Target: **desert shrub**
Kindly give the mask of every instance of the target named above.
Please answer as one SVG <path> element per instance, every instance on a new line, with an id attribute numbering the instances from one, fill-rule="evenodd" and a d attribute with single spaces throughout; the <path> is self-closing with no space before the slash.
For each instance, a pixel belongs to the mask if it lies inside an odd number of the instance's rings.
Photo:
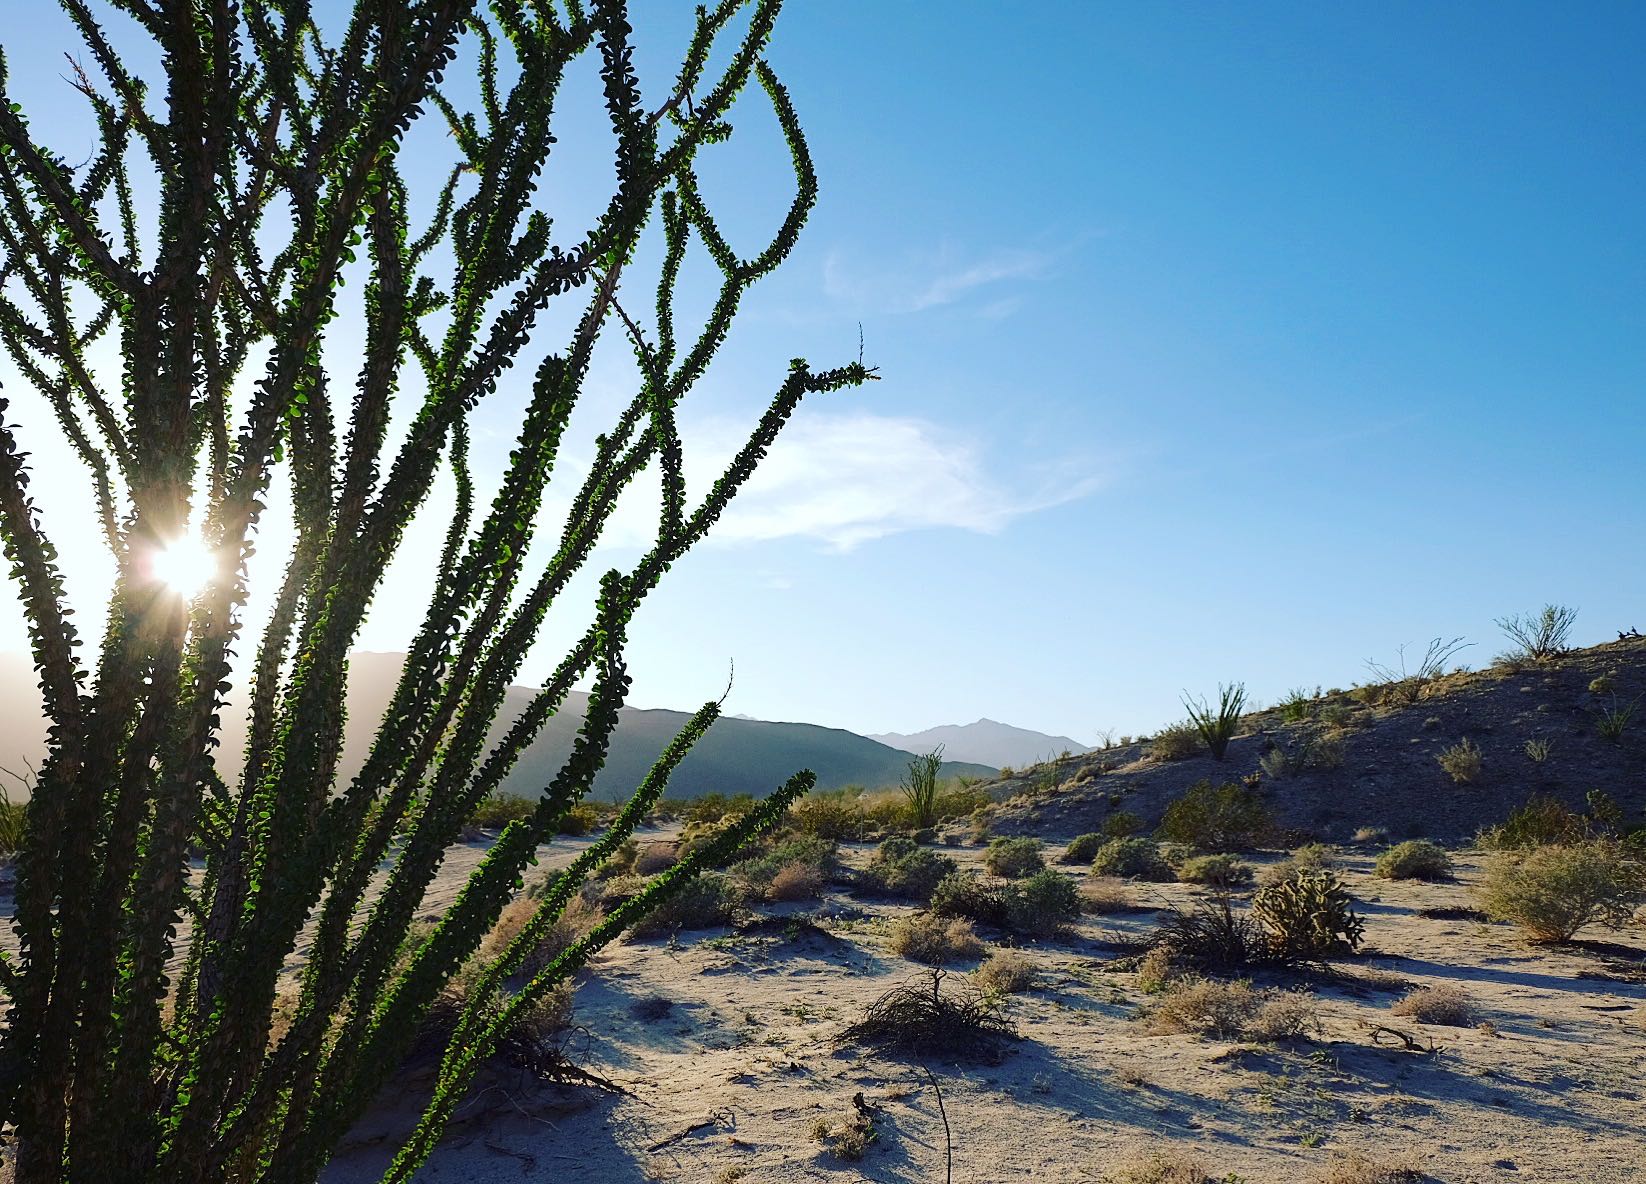
<path id="1" fill-rule="evenodd" d="M 801 798 L 790 806 L 787 816 L 788 824 L 799 832 L 828 840 L 842 840 L 859 835 L 864 820 L 856 798 L 841 792 L 813 794 Z"/>
<path id="2" fill-rule="evenodd" d="M 1160 838 L 1188 845 L 1203 851 L 1223 851 L 1246 848 L 1256 844 L 1272 827 L 1270 813 L 1256 792 L 1238 783 L 1229 783 L 1216 787 L 1208 780 L 1201 780 L 1167 806 L 1156 833 Z"/>
<path id="3" fill-rule="evenodd" d="M 1158 1002 L 1144 1017 L 1147 1031 L 1153 1035 L 1191 1034 L 1227 1038 L 1239 1038 L 1261 1007 L 1262 998 L 1248 981 L 1224 982 L 1189 977 L 1167 983 Z"/>
<path id="4" fill-rule="evenodd" d="M 873 1118 L 873 1112 L 866 1107 L 855 1107 L 843 1120 L 834 1121 L 820 1116 L 813 1124 L 810 1132 L 814 1140 L 828 1153 L 838 1159 L 848 1162 L 860 1162 L 879 1137 Z"/>
<path id="5" fill-rule="evenodd" d="M 1539 737 L 1534 737 L 1526 740 L 1523 745 L 1523 750 L 1528 759 L 1535 763 L 1541 764 L 1546 761 L 1551 751 L 1551 743 L 1547 738 Z"/>
<path id="6" fill-rule="evenodd" d="M 1369 660 L 1366 665 L 1376 681 L 1373 686 L 1361 688 L 1363 699 L 1369 703 L 1384 702 L 1407 706 L 1418 701 L 1432 684 L 1443 675 L 1456 654 L 1470 644 L 1459 637 L 1448 640 L 1436 638 L 1431 641 L 1415 669 L 1408 669 L 1404 645 L 1398 649 L 1397 665 L 1387 665 Z"/>
<path id="7" fill-rule="evenodd" d="M 1149 839 L 1132 837 L 1115 839 L 1105 843 L 1094 858 L 1091 871 L 1097 875 L 1160 881 L 1168 881 L 1174 878 L 1173 872 L 1161 856 L 1158 844 Z"/>
<path id="8" fill-rule="evenodd" d="M 1227 890 L 1249 884 L 1255 876 L 1251 866 L 1226 853 L 1219 853 L 1191 857 L 1176 868 L 1178 879 L 1184 882 Z"/>
<path id="9" fill-rule="evenodd" d="M 1305 871 L 1321 871 L 1330 868 L 1335 863 L 1335 851 L 1328 845 L 1316 842 L 1298 847 L 1285 858 L 1267 867 L 1260 873 L 1259 882 L 1265 886 L 1284 882 Z"/>
<path id="10" fill-rule="evenodd" d="M 1273 950 L 1266 932 L 1250 915 L 1235 911 L 1228 896 L 1204 902 L 1187 909 L 1172 908 L 1154 933 L 1151 948 L 1167 950 L 1174 965 L 1201 975 L 1231 975 L 1273 960 Z"/>
<path id="11" fill-rule="evenodd" d="M 1555 844 L 1565 844 L 1582 841 L 1590 836 L 1590 821 L 1555 798 L 1534 793 L 1523 805 L 1514 809 L 1503 823 L 1482 831 L 1479 837 L 1480 844 L 1490 850 L 1520 850 Z"/>
<path id="12" fill-rule="evenodd" d="M 1149 947 L 1138 961 L 1136 972 L 1136 983 L 1139 989 L 1152 994 L 1161 992 L 1168 984 L 1193 973 L 1177 961 L 1171 948 L 1165 945 L 1156 944 Z"/>
<path id="13" fill-rule="evenodd" d="M 1538 614 L 1518 614 L 1495 621 L 1515 648 L 1502 656 L 1509 659 L 1545 663 L 1566 652 L 1569 647 L 1570 634 L 1577 615 L 1577 609 L 1548 603 Z"/>
<path id="14" fill-rule="evenodd" d="M 598 806 L 589 802 L 580 802 L 563 812 L 556 823 L 556 829 L 559 834 L 571 836 L 581 836 L 589 834 L 602 824 L 602 816 Z"/>
<path id="15" fill-rule="evenodd" d="M 1210 1178 L 1199 1162 L 1183 1152 L 1173 1151 L 1154 1151 L 1110 1166 L 1102 1178 L 1105 1184 L 1211 1184 Z"/>
<path id="16" fill-rule="evenodd" d="M 1029 837 L 995 838 L 984 853 L 984 864 L 991 874 L 1007 878 L 1016 879 L 1040 870 L 1045 866 L 1039 842 Z"/>
<path id="17" fill-rule="evenodd" d="M 1490 857 L 1477 892 L 1480 905 L 1490 918 L 1515 923 L 1533 940 L 1543 942 L 1567 942 L 1580 928 L 1595 922 L 1614 928 L 1626 924 L 1646 896 L 1646 882 L 1640 860 L 1613 838 L 1599 838 L 1520 851 L 1501 851 Z"/>
<path id="18" fill-rule="evenodd" d="M 1223 761 L 1229 743 L 1235 734 L 1246 699 L 1244 684 L 1234 683 L 1227 687 L 1219 685 L 1217 706 L 1211 707 L 1203 698 L 1191 700 L 1185 692 L 1183 702 L 1195 729 L 1215 760 Z"/>
<path id="19" fill-rule="evenodd" d="M 890 948 L 894 953 L 912 960 L 934 965 L 942 965 L 958 960 L 980 957 L 984 948 L 968 919 L 941 917 L 928 912 L 896 920 L 889 930 Z"/>
<path id="20" fill-rule="evenodd" d="M 1199 1162 L 1184 1153 L 1176 1151 L 1154 1151 L 1110 1166 L 1102 1178 L 1105 1184 L 1211 1184 L 1210 1178 Z"/>
<path id="21" fill-rule="evenodd" d="M 1198 754 L 1202 743 L 1199 731 L 1192 723 L 1186 721 L 1163 727 L 1150 742 L 1149 756 L 1156 761 L 1167 762 L 1187 759 Z"/>
<path id="22" fill-rule="evenodd" d="M 1290 959 L 1314 960 L 1352 952 L 1359 947 L 1365 924 L 1352 908 L 1353 899 L 1333 872 L 1300 871 L 1288 879 L 1260 888 L 1253 899 L 1252 912 L 1269 930 L 1271 943 L 1278 955 Z"/>
<path id="23" fill-rule="evenodd" d="M 1315 998 L 1305 990 L 1266 991 L 1256 1014 L 1248 1021 L 1243 1034 L 1247 1039 L 1263 1042 L 1275 1042 L 1306 1038 L 1318 1033 L 1321 1028 Z"/>
<path id="24" fill-rule="evenodd" d="M 964 918 L 984 924 L 1003 926 L 1007 918 L 1004 897 L 974 875 L 956 870 L 945 876 L 935 886 L 930 895 L 930 908 L 939 916 Z"/>
<path id="25" fill-rule="evenodd" d="M 863 1045 L 887 1051 L 994 1062 L 999 1060 L 1005 1042 L 1015 1036 L 1014 1028 L 1000 1014 L 997 1003 L 972 986 L 939 970 L 889 989 L 868 1008 L 864 1018 L 841 1031 L 839 1042 Z"/>
<path id="26" fill-rule="evenodd" d="M 1320 717 L 1322 724 L 1332 729 L 1341 730 L 1349 728 L 1353 719 L 1352 709 L 1344 704 L 1330 704 L 1321 710 Z"/>
<path id="27" fill-rule="evenodd" d="M 1294 723 L 1301 722 L 1309 717 L 1312 704 L 1312 698 L 1306 688 L 1299 687 L 1291 689 L 1280 701 L 1278 706 L 1284 721 Z"/>
<path id="28" fill-rule="evenodd" d="M 1419 987 L 1391 1006 L 1392 1014 L 1410 1018 L 1420 1023 L 1462 1027 L 1472 1027 L 1475 1023 L 1474 1010 L 1467 995 L 1457 987 L 1446 985 Z"/>
<path id="29" fill-rule="evenodd" d="M 802 878 L 801 869 L 809 873 L 809 878 L 820 889 L 836 859 L 836 847 L 833 841 L 809 835 L 798 835 L 776 843 L 768 842 L 764 850 L 731 866 L 727 871 L 752 897 L 771 899 L 796 899 L 775 896 L 771 890 L 779 873 L 788 872 L 787 880 L 790 890 L 799 886 Z"/>
<path id="30" fill-rule="evenodd" d="M 557 920 L 540 935 L 520 963 L 516 976 L 528 981 L 568 948 L 593 930 L 603 918 L 604 912 L 600 906 L 581 896 L 573 896 Z M 480 961 L 489 961 L 498 957 L 512 944 L 541 904 L 540 897 L 528 892 L 507 905 L 480 945 L 477 956 Z"/>
<path id="31" fill-rule="evenodd" d="M 1035 983 L 1038 974 L 1032 959 L 1014 951 L 996 950 L 972 975 L 980 988 L 988 994 L 999 995 L 1018 993 L 1029 990 Z"/>
<path id="32" fill-rule="evenodd" d="M 1110 814 L 1104 821 L 1101 828 L 1103 837 L 1108 839 L 1129 837 L 1143 830 L 1145 826 L 1143 819 L 1135 813 L 1122 809 Z"/>
<path id="33" fill-rule="evenodd" d="M 630 931 L 631 938 L 642 940 L 668 935 L 683 930 L 696 930 L 731 924 L 744 901 L 743 891 L 731 878 L 723 874 L 711 873 L 699 877 L 637 922 Z"/>
<path id="34" fill-rule="evenodd" d="M 1070 842 L 1058 861 L 1066 865 L 1081 864 L 1089 864 L 1107 839 L 1103 833 L 1093 833 L 1081 834 Z"/>
<path id="35" fill-rule="evenodd" d="M 1435 759 L 1456 783 L 1471 783 L 1477 781 L 1482 771 L 1482 759 L 1481 750 L 1466 736 L 1456 744 L 1441 751 Z"/>
<path id="36" fill-rule="evenodd" d="M 1110 876 L 1099 876 L 1078 886 L 1081 911 L 1089 914 L 1104 915 L 1130 911 L 1137 907 L 1135 898 L 1125 881 Z"/>
<path id="37" fill-rule="evenodd" d="M 892 895 L 920 901 L 929 900 L 935 887 L 942 879 L 958 870 L 955 860 L 921 846 L 906 838 L 895 836 L 883 841 L 862 874 L 862 880 L 875 889 Z"/>
<path id="38" fill-rule="evenodd" d="M 642 841 L 638 846 L 630 868 L 635 874 L 645 876 L 653 875 L 675 865 L 681 857 L 680 845 L 676 842 L 667 840 Z"/>
<path id="39" fill-rule="evenodd" d="M 777 870 L 766 889 L 767 898 L 774 901 L 794 901 L 817 898 L 822 894 L 827 881 L 824 872 L 816 866 L 799 860 L 784 865 Z"/>
<path id="40" fill-rule="evenodd" d="M 1352 842 L 1367 844 L 1385 842 L 1389 833 L 1387 827 L 1372 825 L 1357 828 L 1353 833 Z"/>
<path id="41" fill-rule="evenodd" d="M 1336 1159 L 1322 1174 L 1313 1178 L 1309 1184 L 1422 1184 L 1428 1177 L 1408 1159 L 1372 1159 L 1359 1153 L 1351 1153 Z"/>
<path id="42" fill-rule="evenodd" d="M 1059 932 L 1080 913 L 1079 890 L 1070 878 L 1052 869 L 1042 869 L 1023 880 L 1006 887 L 1002 893 L 1006 928 L 1013 933 L 1034 936 L 1051 936 Z"/>
<path id="43" fill-rule="evenodd" d="M 680 815 L 686 823 L 713 824 L 747 814 L 756 805 L 752 795 L 746 793 L 728 796 L 717 791 L 702 794 L 685 801 L 680 808 Z"/>
<path id="44" fill-rule="evenodd" d="M 1641 701 L 1639 696 L 1625 703 L 1620 703 L 1614 694 L 1611 706 L 1598 711 L 1595 716 L 1595 726 L 1597 734 L 1613 743 L 1619 743 L 1632 721 Z"/>
<path id="45" fill-rule="evenodd" d="M 1445 849 L 1428 840 L 1409 840 L 1400 843 L 1383 852 L 1376 861 L 1374 874 L 1380 878 L 1400 880 L 1414 879 L 1429 881 L 1446 880 L 1451 876 L 1451 858 Z"/>
<path id="46" fill-rule="evenodd" d="M 531 816 L 537 808 L 537 801 L 517 795 L 494 793 L 481 800 L 469 814 L 468 825 L 485 830 L 500 830 L 511 822 L 523 820 Z"/>

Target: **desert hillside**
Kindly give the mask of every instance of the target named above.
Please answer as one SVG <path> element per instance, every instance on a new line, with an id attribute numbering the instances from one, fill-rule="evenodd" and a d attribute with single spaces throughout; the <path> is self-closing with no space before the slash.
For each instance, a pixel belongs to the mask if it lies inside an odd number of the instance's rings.
<path id="1" fill-rule="evenodd" d="M 1615 739 L 1604 735 L 1606 718 L 1646 699 L 1646 639 L 1631 638 L 1563 654 L 1545 663 L 1500 663 L 1481 671 L 1448 674 L 1423 687 L 1368 686 L 1325 693 L 1286 710 L 1274 706 L 1244 717 L 1221 762 L 1200 747 L 1178 759 L 1164 759 L 1155 741 L 1138 741 L 1013 771 L 985 788 L 1003 805 L 991 824 L 995 832 L 1055 838 L 1102 830 L 1107 819 L 1124 810 L 1152 829 L 1171 800 L 1202 779 L 1218 784 L 1253 779 L 1281 827 L 1330 842 L 1348 839 L 1363 828 L 1382 828 L 1389 836 L 1464 841 L 1537 793 L 1581 809 L 1590 790 L 1606 792 L 1633 819 L 1646 810 L 1646 729 L 1637 710 Z M 1479 771 L 1459 781 L 1440 764 L 1443 753 L 1463 744 L 1479 750 Z"/>

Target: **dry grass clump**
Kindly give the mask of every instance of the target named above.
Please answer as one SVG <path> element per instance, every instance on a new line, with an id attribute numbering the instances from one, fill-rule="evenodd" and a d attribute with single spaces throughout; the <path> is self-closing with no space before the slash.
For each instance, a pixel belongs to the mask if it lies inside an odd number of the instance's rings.
<path id="1" fill-rule="evenodd" d="M 1420 987 L 1395 1003 L 1391 1009 L 1392 1014 L 1411 1018 L 1420 1023 L 1461 1027 L 1469 1027 L 1475 1024 L 1474 1009 L 1467 995 L 1457 987 L 1446 985 Z"/>
<path id="2" fill-rule="evenodd" d="M 1032 960 L 1020 953 L 1008 950 L 997 950 L 973 973 L 973 977 L 981 989 L 990 994 L 999 995 L 1018 993 L 1032 989 L 1038 973 Z"/>
<path id="3" fill-rule="evenodd" d="M 1096 876 L 1079 886 L 1079 899 L 1082 912 L 1095 915 L 1105 915 L 1131 911 L 1137 908 L 1136 900 L 1125 880 L 1110 876 Z"/>
<path id="4" fill-rule="evenodd" d="M 1400 880 L 1442 881 L 1451 878 L 1451 859 L 1445 849 L 1427 840 L 1408 840 L 1391 847 L 1379 856 L 1374 867 L 1374 874 L 1381 878 Z"/>
<path id="5" fill-rule="evenodd" d="M 1460 742 L 1441 751 L 1435 759 L 1456 783 L 1472 783 L 1478 780 L 1482 771 L 1482 759 L 1481 750 L 1466 736 Z"/>
<path id="6" fill-rule="evenodd" d="M 774 875 L 767 890 L 768 898 L 775 901 L 794 901 L 817 898 L 822 895 L 826 880 L 823 870 L 813 864 L 798 860 L 782 865 Z"/>
<path id="7" fill-rule="evenodd" d="M 1210 1184 L 1210 1178 L 1199 1162 L 1181 1152 L 1151 1152 L 1110 1167 L 1102 1178 L 1107 1184 Z"/>
<path id="8" fill-rule="evenodd" d="M 1476 896 L 1489 918 L 1516 923 L 1532 940 L 1540 942 L 1565 942 L 1584 926 L 1597 922 L 1617 929 L 1627 924 L 1646 896 L 1646 864 L 1625 845 L 1607 838 L 1496 853 L 1489 859 Z"/>
<path id="9" fill-rule="evenodd" d="M 1232 855 L 1222 853 L 1190 857 L 1177 867 L 1179 881 L 1221 889 L 1231 889 L 1249 884 L 1254 878 L 1253 868 Z"/>
<path id="10" fill-rule="evenodd" d="M 636 875 L 650 876 L 674 866 L 680 858 L 680 846 L 676 841 L 650 841 L 640 845 L 635 855 L 631 869 Z"/>
<path id="11" fill-rule="evenodd" d="M 592 930 L 605 916 L 599 905 L 581 896 L 573 896 L 567 903 L 561 915 L 528 953 L 516 975 L 522 980 L 533 977 L 576 941 Z M 528 895 L 516 899 L 505 908 L 479 948 L 477 957 L 483 962 L 491 961 L 503 953 L 519 935 L 542 902 Z"/>
<path id="12" fill-rule="evenodd" d="M 863 1019 L 845 1029 L 839 1038 L 842 1043 L 853 1043 L 890 1051 L 994 1062 L 999 1061 L 1005 1041 L 1016 1036 L 1014 1027 L 1000 1015 L 996 1002 L 962 980 L 955 986 L 945 987 L 946 972 L 940 969 L 890 989 L 870 1006 Z"/>
<path id="13" fill-rule="evenodd" d="M 890 932 L 890 947 L 892 952 L 912 960 L 934 965 L 941 965 L 958 960 L 980 957 L 984 950 L 983 942 L 977 937 L 971 921 L 959 918 L 947 919 L 930 914 L 919 914 L 894 922 Z"/>
<path id="14" fill-rule="evenodd" d="M 1144 1019 L 1150 1035 L 1191 1034 L 1229 1039 L 1242 1038 L 1264 1041 L 1278 1041 L 1306 1036 L 1319 1028 L 1313 998 L 1304 992 L 1259 991 L 1246 981 L 1226 982 L 1194 978 L 1186 978 L 1167 984 L 1163 996 Z"/>
<path id="15" fill-rule="evenodd" d="M 857 1162 L 864 1158 L 869 1148 L 879 1137 L 869 1111 L 861 1108 L 855 1110 L 846 1120 L 837 1122 L 821 1117 L 814 1122 L 810 1132 L 814 1140 L 829 1154 L 844 1161 Z"/>
<path id="16" fill-rule="evenodd" d="M 1356 1152 L 1336 1160 L 1321 1174 L 1315 1177 L 1311 1184 L 1418 1184 L 1427 1179 L 1426 1175 L 1408 1159 L 1390 1160 L 1374 1160 Z"/>

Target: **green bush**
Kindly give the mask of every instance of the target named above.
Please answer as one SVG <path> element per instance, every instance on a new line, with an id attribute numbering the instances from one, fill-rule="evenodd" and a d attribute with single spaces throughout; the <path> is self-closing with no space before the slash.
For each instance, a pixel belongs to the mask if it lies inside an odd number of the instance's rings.
<path id="1" fill-rule="evenodd" d="M 1479 837 L 1480 844 L 1490 850 L 1516 850 L 1581 841 L 1591 836 L 1590 820 L 1559 801 L 1546 795 L 1534 794 L 1521 806 L 1514 809 L 1503 823 L 1483 831 Z"/>
<path id="2" fill-rule="evenodd" d="M 1173 872 L 1161 855 L 1158 845 L 1151 839 L 1132 837 L 1111 840 L 1103 845 L 1094 859 L 1091 870 L 1094 874 L 1159 881 L 1168 881 L 1174 878 Z"/>
<path id="3" fill-rule="evenodd" d="M 1200 731 L 1190 722 L 1181 722 L 1164 727 L 1150 742 L 1149 754 L 1152 760 L 1167 762 L 1187 759 L 1198 754 L 1201 747 Z"/>
<path id="4" fill-rule="evenodd" d="M 1105 838 L 1123 838 L 1139 833 L 1145 826 L 1143 819 L 1135 813 L 1125 810 L 1117 810 L 1103 821 L 1102 833 Z"/>
<path id="5" fill-rule="evenodd" d="M 809 835 L 802 835 L 766 845 L 766 849 L 731 866 L 727 873 L 754 897 L 765 898 L 770 896 L 774 880 L 784 869 L 797 866 L 812 869 L 821 881 L 825 878 L 836 862 L 836 844 L 832 841 Z"/>
<path id="6" fill-rule="evenodd" d="M 1479 779 L 1483 766 L 1481 750 L 1466 736 L 1456 744 L 1441 751 L 1435 759 L 1456 783 L 1473 783 Z"/>
<path id="7" fill-rule="evenodd" d="M 1376 861 L 1374 875 L 1384 879 L 1438 881 L 1451 877 L 1451 858 L 1445 849 L 1428 840 L 1409 840 L 1398 844 L 1383 852 Z"/>
<path id="8" fill-rule="evenodd" d="M 741 886 L 726 875 L 710 873 L 698 877 L 639 921 L 630 931 L 632 939 L 641 940 L 670 935 L 678 931 L 711 928 L 731 924 L 746 898 Z"/>
<path id="9" fill-rule="evenodd" d="M 959 917 L 994 926 L 1004 926 L 1006 919 L 1005 901 L 1002 895 L 974 875 L 957 870 L 943 877 L 930 894 L 930 909 L 938 916 Z"/>
<path id="10" fill-rule="evenodd" d="M 1214 787 L 1208 779 L 1193 784 L 1180 798 L 1169 804 L 1155 833 L 1161 838 L 1191 846 L 1202 851 L 1222 851 L 1248 849 L 1254 846 L 1273 829 L 1272 817 L 1256 791 L 1236 782 Z"/>
<path id="11" fill-rule="evenodd" d="M 1306 720 L 1312 712 L 1312 698 L 1306 688 L 1299 687 L 1291 690 L 1283 697 L 1278 705 L 1283 719 L 1287 722 L 1296 723 Z"/>
<path id="12" fill-rule="evenodd" d="M 1516 923 L 1533 941 L 1565 942 L 1584 926 L 1597 922 L 1612 928 L 1625 926 L 1646 897 L 1646 876 L 1640 858 L 1623 844 L 1609 837 L 1500 853 L 1490 857 L 1477 893 L 1482 908 L 1492 919 Z"/>
<path id="13" fill-rule="evenodd" d="M 861 876 L 869 886 L 888 894 L 924 902 L 930 899 L 933 890 L 944 877 L 958 870 L 958 866 L 952 858 L 941 855 L 902 836 L 894 836 L 883 841 Z"/>
<path id="14" fill-rule="evenodd" d="M 537 808 L 537 801 L 517 795 L 495 793 L 481 800 L 469 815 L 468 824 L 473 827 L 485 830 L 500 830 L 511 822 L 529 818 Z"/>
<path id="15" fill-rule="evenodd" d="M 1066 924 L 1080 915 L 1080 898 L 1077 886 L 1071 878 L 1053 869 L 1043 868 L 1021 881 L 1007 887 L 1003 893 L 1006 928 L 1017 934 L 1036 936 L 1051 936 L 1062 930 Z"/>
<path id="16" fill-rule="evenodd" d="M 801 798 L 790 806 L 787 817 L 788 824 L 800 832 L 829 840 L 841 840 L 855 837 L 860 833 L 864 820 L 857 798 L 838 791 L 831 793 L 814 793 Z"/>
<path id="17" fill-rule="evenodd" d="M 993 839 L 984 854 L 984 864 L 991 874 L 1011 879 L 1018 879 L 1040 870 L 1045 866 L 1040 843 L 1034 839 L 1026 837 Z"/>
<path id="18" fill-rule="evenodd" d="M 1078 836 L 1069 843 L 1059 861 L 1064 864 L 1089 864 L 1109 837 L 1101 833 L 1088 833 Z"/>
<path id="19" fill-rule="evenodd" d="M 1330 872 L 1301 871 L 1288 879 L 1259 889 L 1253 900 L 1252 913 L 1268 928 L 1275 951 L 1286 959 L 1314 960 L 1355 952 L 1364 934 L 1364 923 L 1352 908 L 1353 899 L 1336 875 Z"/>
<path id="20" fill-rule="evenodd" d="M 1250 884 L 1254 877 L 1253 868 L 1232 855 L 1219 853 L 1196 856 L 1183 862 L 1177 869 L 1178 879 L 1184 882 L 1222 889 L 1230 889 Z"/>

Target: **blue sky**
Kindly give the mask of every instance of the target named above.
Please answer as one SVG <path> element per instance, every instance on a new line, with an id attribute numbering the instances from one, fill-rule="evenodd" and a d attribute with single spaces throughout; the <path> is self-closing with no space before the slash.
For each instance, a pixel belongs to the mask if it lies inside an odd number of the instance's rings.
<path id="1" fill-rule="evenodd" d="M 689 448 L 722 455 L 797 354 L 822 367 L 856 357 L 859 327 L 882 382 L 808 406 L 720 536 L 679 564 L 636 623 L 632 659 L 639 705 L 685 707 L 717 694 L 736 660 L 732 711 L 881 732 L 990 717 L 1090 741 L 1099 728 L 1143 732 L 1182 714 L 1177 698 L 1237 678 L 1266 701 L 1297 685 L 1347 685 L 1400 646 L 1463 634 L 1476 664 L 1500 648 L 1494 618 L 1554 600 L 1579 606 L 1578 641 L 1646 623 L 1646 400 L 1646 89 L 1638 75 L 1646 11 L 1635 5 L 1004 5 L 790 1 L 770 55 L 797 102 L 822 177 L 822 203 L 787 267 L 755 292 L 725 354 L 683 415 Z M 751 96 L 704 188 L 742 244 L 780 217 L 786 176 L 768 115 Z M 71 145 L 80 134 L 54 54 L 68 44 L 59 22 L 5 33 L 16 94 Z M 604 140 L 578 131 L 598 110 L 588 62 L 545 193 L 572 226 L 597 196 Z M 683 4 L 635 3 L 641 77 L 660 94 L 684 33 Z M 410 619 L 397 580 L 361 640 L 370 649 L 401 645 Z M 481 457 L 507 453 L 510 391 L 477 424 Z M 627 380 L 620 342 L 597 365 L 589 419 Z M 21 648 L 21 622 L 11 603 L 0 614 L 0 647 Z M 95 589 L 96 561 L 70 570 Z M 580 602 L 549 644 L 582 621 Z"/>

